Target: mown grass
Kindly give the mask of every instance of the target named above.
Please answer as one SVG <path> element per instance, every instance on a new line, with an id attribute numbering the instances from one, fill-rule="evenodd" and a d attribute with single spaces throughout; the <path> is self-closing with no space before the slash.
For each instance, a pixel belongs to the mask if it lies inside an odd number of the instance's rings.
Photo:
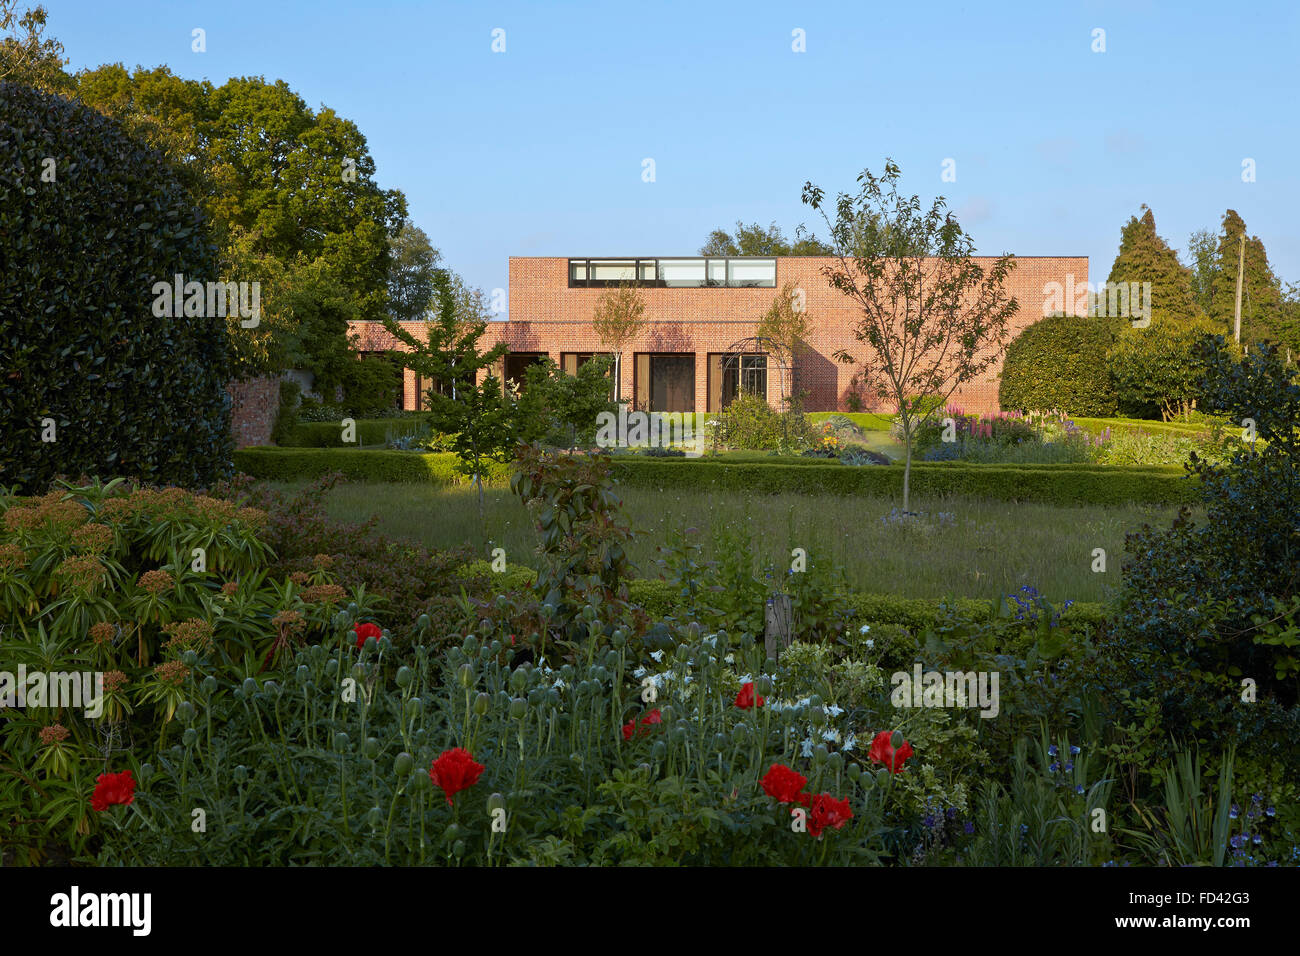
<path id="1" fill-rule="evenodd" d="M 1176 509 L 1158 506 L 1061 506 L 962 499 L 913 500 L 913 511 L 952 513 L 952 525 L 924 522 L 898 526 L 882 520 L 897 504 L 888 500 L 788 494 L 768 495 L 622 488 L 625 508 L 639 537 L 631 552 L 640 577 L 657 577 L 656 546 L 664 544 L 671 532 L 697 528 L 709 554 L 716 557 L 712 538 L 718 532 L 735 532 L 749 544 L 739 544 L 759 566 L 769 561 L 788 568 L 791 548 L 803 547 L 813 562 L 828 561 L 844 569 L 850 585 L 857 590 L 920 598 L 967 597 L 990 599 L 1031 584 L 1052 600 L 1106 601 L 1119 585 L 1125 533 L 1147 522 L 1166 526 Z M 433 548 L 483 544 L 473 488 L 387 484 L 347 484 L 336 486 L 325 499 L 328 512 L 335 517 L 356 522 L 378 514 L 381 532 Z M 488 548 L 504 547 L 509 563 L 534 565 L 537 540 L 522 504 L 505 489 L 485 489 Z M 1106 573 L 1091 571 L 1096 547 L 1106 550 Z"/>

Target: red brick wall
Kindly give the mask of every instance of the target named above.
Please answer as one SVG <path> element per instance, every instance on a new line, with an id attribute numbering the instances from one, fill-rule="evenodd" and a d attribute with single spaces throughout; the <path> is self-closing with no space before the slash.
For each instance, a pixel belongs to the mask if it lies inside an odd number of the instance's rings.
<path id="1" fill-rule="evenodd" d="M 845 349 L 861 362 L 869 358 L 868 349 L 852 335 L 859 314 L 848 297 L 830 287 L 820 270 L 835 260 L 815 257 L 778 258 L 776 288 L 646 288 L 641 291 L 647 306 L 645 328 L 622 354 L 621 395 L 632 398 L 636 352 L 682 352 L 696 355 L 696 411 L 707 410 L 707 362 L 709 353 L 726 352 L 735 342 L 755 335 L 758 320 L 787 281 L 802 289 L 812 331 L 807 341 L 811 351 L 799 360 L 799 387 L 809 392 L 806 410 L 844 410 L 856 367 L 834 361 L 835 351 Z M 504 339 L 513 351 L 545 352 L 558 363 L 563 352 L 597 352 L 602 350 L 589 321 L 602 289 L 569 288 L 567 258 L 511 257 L 509 268 L 509 322 L 491 323 L 482 341 L 484 348 Z M 1067 283 L 1070 274 L 1077 286 L 1088 281 L 1087 257 L 1017 257 L 1006 288 L 1019 301 L 1019 311 L 1009 324 L 1008 341 L 1044 314 L 1045 286 L 1051 282 Z M 1000 363 L 978 381 L 969 383 L 953 395 L 952 402 L 968 411 L 996 411 Z M 353 330 L 362 335 L 362 348 L 393 348 L 397 343 L 378 325 L 358 324 Z M 779 375 L 769 366 L 769 400 L 776 404 L 780 396 Z M 987 266 L 994 258 L 976 260 Z M 413 385 L 408 383 L 408 408 Z"/>
<path id="2" fill-rule="evenodd" d="M 232 431 L 236 447 L 241 448 L 251 445 L 270 444 L 272 430 L 278 412 L 280 396 L 279 378 L 267 376 L 229 383 L 227 388 L 232 397 Z"/>

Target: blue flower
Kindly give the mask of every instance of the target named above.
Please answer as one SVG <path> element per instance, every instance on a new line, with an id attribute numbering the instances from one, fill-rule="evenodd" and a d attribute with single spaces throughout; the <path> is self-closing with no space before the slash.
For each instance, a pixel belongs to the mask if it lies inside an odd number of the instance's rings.
<path id="1" fill-rule="evenodd" d="M 1060 767 L 1059 763 L 1053 762 L 1048 768 L 1050 772 L 1055 773 L 1059 771 Z"/>
<path id="2" fill-rule="evenodd" d="M 1057 745 L 1053 744 L 1048 746 L 1048 752 L 1049 756 L 1055 757 L 1058 753 Z"/>
<path id="3" fill-rule="evenodd" d="M 963 826 L 964 833 L 968 835 L 975 833 L 975 825 L 971 822 L 966 822 Z"/>
<path id="4" fill-rule="evenodd" d="M 1080 747 L 1073 745 L 1070 746 L 1070 752 L 1072 755 L 1076 755 L 1080 753 Z"/>
<path id="5" fill-rule="evenodd" d="M 1229 815 L 1231 819 L 1237 819 L 1239 816 L 1239 809 L 1238 805 L 1234 803 L 1231 807 Z"/>
<path id="6" fill-rule="evenodd" d="M 1076 785 L 1075 790 L 1076 794 L 1084 794 L 1084 787 L 1081 785 Z"/>
<path id="7" fill-rule="evenodd" d="M 1068 760 L 1064 766 L 1065 771 L 1069 772 L 1073 771 L 1074 767 L 1074 763 Z"/>
<path id="8" fill-rule="evenodd" d="M 1266 815 L 1270 817 L 1275 817 L 1275 808 L 1271 806 L 1265 810 Z"/>

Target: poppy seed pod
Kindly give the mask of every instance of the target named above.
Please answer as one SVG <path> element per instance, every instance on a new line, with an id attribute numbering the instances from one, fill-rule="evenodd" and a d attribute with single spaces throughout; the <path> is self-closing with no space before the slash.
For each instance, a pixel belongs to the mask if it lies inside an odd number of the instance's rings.
<path id="1" fill-rule="evenodd" d="M 527 709 L 527 702 L 522 698 L 516 697 L 511 700 L 509 711 L 509 716 L 515 720 L 520 720 L 525 716 Z"/>
<path id="2" fill-rule="evenodd" d="M 830 753 L 827 759 L 828 768 L 834 771 L 838 771 L 842 769 L 844 765 L 844 757 L 840 752 Z"/>
<path id="3" fill-rule="evenodd" d="M 366 757 L 373 760 L 379 755 L 381 747 L 379 739 L 372 737 L 367 738 L 363 746 L 363 752 Z"/>
<path id="4" fill-rule="evenodd" d="M 409 775 L 414 767 L 414 760 L 411 754 L 403 751 L 396 756 L 394 763 L 394 771 L 396 775 L 400 777 Z"/>
<path id="5" fill-rule="evenodd" d="M 894 750 L 898 750 L 902 748 L 905 742 L 904 736 L 901 731 L 895 731 L 891 738 L 891 746 Z"/>
<path id="6" fill-rule="evenodd" d="M 396 683 L 399 688 L 406 688 L 410 686 L 414 679 L 414 674 L 410 667 L 406 666 L 402 666 L 398 670 L 395 677 Z"/>
<path id="7" fill-rule="evenodd" d="M 198 657 L 195 651 L 191 650 L 186 650 L 182 656 L 182 662 L 186 667 L 193 668 L 197 666 L 198 662 Z"/>
<path id="8" fill-rule="evenodd" d="M 216 692 L 218 685 L 216 678 L 212 676 L 206 676 L 201 684 L 201 689 L 205 695 L 210 695 Z"/>
<path id="9" fill-rule="evenodd" d="M 823 744 L 818 744 L 813 751 L 813 764 L 820 765 L 826 763 L 829 757 L 829 752 L 827 747 Z"/>
<path id="10" fill-rule="evenodd" d="M 492 793 L 487 800 L 487 809 L 490 816 L 498 810 L 504 810 L 506 807 L 504 796 L 500 793 Z"/>
<path id="11" fill-rule="evenodd" d="M 197 742 L 198 736 L 197 731 L 192 727 L 186 729 L 182 736 L 182 743 L 187 748 L 193 747 L 193 745 Z"/>
<path id="12" fill-rule="evenodd" d="M 490 696 L 485 692 L 480 692 L 475 699 L 473 707 L 474 713 L 479 716 L 483 716 L 487 714 L 490 706 Z"/>
<path id="13" fill-rule="evenodd" d="M 304 664 L 300 664 L 296 670 L 295 675 L 299 683 L 306 683 L 310 677 L 310 669 Z"/>
<path id="14" fill-rule="evenodd" d="M 338 671 L 338 659 L 331 658 L 326 664 L 325 671 L 327 676 L 334 677 Z"/>
<path id="15" fill-rule="evenodd" d="M 422 613 L 417 619 L 416 626 L 421 632 L 428 629 L 430 625 L 430 619 L 428 613 Z"/>
<path id="16" fill-rule="evenodd" d="M 375 806 L 368 811 L 367 818 L 367 822 L 373 827 L 377 827 L 382 823 L 383 819 L 382 811 L 379 807 Z"/>
<path id="17" fill-rule="evenodd" d="M 232 772 L 232 777 L 237 784 L 242 784 L 246 782 L 248 778 L 248 771 L 246 767 L 242 765 L 237 765 Z M 142 777 L 145 776 L 143 773 L 144 768 L 142 768 Z"/>
<path id="18" fill-rule="evenodd" d="M 514 670 L 511 674 L 508 682 L 511 689 L 517 692 L 524 690 L 528 683 L 528 672 L 523 668 L 519 668 Z"/>
<path id="19" fill-rule="evenodd" d="M 247 696 L 251 696 L 255 694 L 259 691 L 259 686 L 257 682 L 254 678 L 249 677 L 244 680 L 242 684 L 243 693 Z"/>
<path id="20" fill-rule="evenodd" d="M 767 674 L 759 675 L 755 683 L 756 692 L 763 696 L 772 693 L 773 685 L 771 679 Z"/>
<path id="21" fill-rule="evenodd" d="M 850 781 L 857 782 L 862 776 L 862 770 L 860 765 L 855 762 L 853 763 L 848 763 L 847 772 Z"/>
<path id="22" fill-rule="evenodd" d="M 194 706 L 188 701 L 181 701 L 178 705 L 175 712 L 176 717 L 184 723 L 189 724 L 194 718 L 196 714 Z"/>
<path id="23" fill-rule="evenodd" d="M 458 670 L 458 682 L 463 689 L 468 689 L 474 684 L 474 671 L 470 664 L 463 664 Z"/>
<path id="24" fill-rule="evenodd" d="M 334 746 L 337 751 L 344 752 L 349 748 L 350 740 L 348 734 L 341 732 L 337 732 L 334 737 Z"/>
<path id="25" fill-rule="evenodd" d="M 409 699 L 408 703 L 413 712 L 419 712 L 423 706 L 423 701 L 421 697 L 417 696 L 414 696 Z"/>
<path id="26" fill-rule="evenodd" d="M 663 740 L 656 740 L 652 746 L 651 751 L 651 758 L 656 761 L 661 761 L 665 759 L 667 752 L 667 747 Z"/>
<path id="27" fill-rule="evenodd" d="M 347 605 L 346 611 L 349 616 L 355 618 L 359 612 L 359 606 L 354 602 L 352 602 Z"/>
<path id="28" fill-rule="evenodd" d="M 453 846 L 453 853 L 456 858 L 459 859 L 463 857 L 466 851 L 466 845 L 464 840 L 456 840 Z"/>

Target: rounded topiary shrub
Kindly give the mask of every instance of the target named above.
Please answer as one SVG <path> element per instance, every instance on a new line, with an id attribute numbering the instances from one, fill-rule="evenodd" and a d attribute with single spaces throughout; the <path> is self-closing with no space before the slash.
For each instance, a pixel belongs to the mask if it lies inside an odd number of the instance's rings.
<path id="1" fill-rule="evenodd" d="M 205 485 L 230 468 L 229 340 L 224 317 L 209 317 L 211 298 L 191 295 L 189 307 L 166 309 L 177 317 L 160 317 L 158 283 L 217 281 L 215 251 L 205 233 L 203 216 L 162 156 L 126 135 L 117 123 L 82 105 L 14 83 L 0 82 L 0 409 L 0 483 L 36 491 L 56 476 L 132 476 L 153 484 Z"/>
<path id="2" fill-rule="evenodd" d="M 1117 398 L 1108 367 L 1107 354 L 1114 343 L 1123 319 L 1056 315 L 1043 318 L 1027 328 L 1012 341 L 1005 356 L 999 389 L 999 403 L 1004 410 L 1059 410 L 1077 417 L 1110 417 L 1117 414 Z"/>

